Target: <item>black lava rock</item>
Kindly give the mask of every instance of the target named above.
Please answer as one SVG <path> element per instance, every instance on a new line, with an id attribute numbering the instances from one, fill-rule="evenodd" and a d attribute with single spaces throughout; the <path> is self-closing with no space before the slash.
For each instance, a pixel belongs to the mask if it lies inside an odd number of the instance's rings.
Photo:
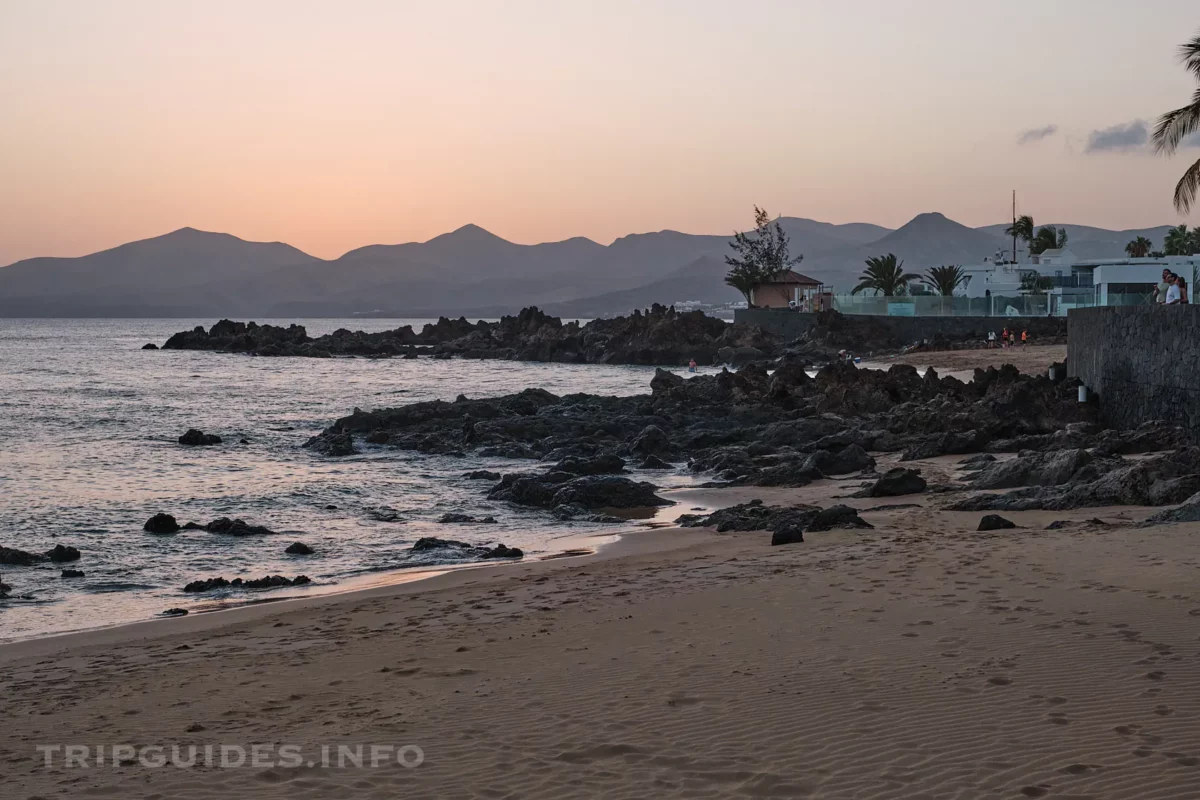
<path id="1" fill-rule="evenodd" d="M 314 553 L 314 550 L 309 546 L 300 542 L 295 542 L 287 547 L 285 550 L 285 554 L 298 555 L 310 555 Z"/>
<path id="2" fill-rule="evenodd" d="M 73 547 L 58 544 L 44 554 L 50 561 L 56 563 L 64 563 L 79 560 L 81 556 L 79 550 Z"/>
<path id="3" fill-rule="evenodd" d="M 207 434 L 197 429 L 189 429 L 186 433 L 179 437 L 178 441 L 181 445 L 192 446 L 209 446 L 219 444 L 223 441 L 220 436 L 212 434 Z"/>
<path id="4" fill-rule="evenodd" d="M 1016 524 L 996 514 L 989 514 L 981 518 L 977 531 L 988 531 L 1017 528 Z"/>
<path id="5" fill-rule="evenodd" d="M 157 534 L 172 534 L 179 531 L 180 527 L 177 521 L 172 515 L 160 512 L 153 516 L 144 523 L 143 530 L 150 533 Z"/>
<path id="6" fill-rule="evenodd" d="M 75 578 L 84 577 L 85 575 L 84 571 L 73 569 L 63 569 L 60 577 L 65 578 Z"/>

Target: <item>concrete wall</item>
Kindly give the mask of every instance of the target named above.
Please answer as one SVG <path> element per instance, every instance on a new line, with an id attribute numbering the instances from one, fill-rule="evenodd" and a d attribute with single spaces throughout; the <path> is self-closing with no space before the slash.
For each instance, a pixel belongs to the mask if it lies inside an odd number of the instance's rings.
<path id="1" fill-rule="evenodd" d="M 1120 428 L 1131 428 L 1149 420 L 1164 419 L 1184 426 L 1196 440 L 1200 440 L 1200 366 L 1197 345 L 1200 340 L 1200 305 L 1134 306 L 1077 309 L 1069 311 L 1068 375 L 1079 379 L 1098 396 L 1101 409 L 1108 423 Z"/>
<path id="2" fill-rule="evenodd" d="M 1006 325 L 1017 330 L 1028 330 L 1032 342 L 1036 343 L 1039 337 L 1060 336 L 1066 333 L 1066 320 L 1060 317 L 950 317 L 848 316 L 847 320 L 869 320 L 872 326 L 881 326 L 894 334 L 901 343 L 910 343 L 933 338 L 939 335 L 958 340 L 969 339 L 985 340 L 988 332 L 994 330 L 998 340 L 1001 332 Z M 743 309 L 735 311 L 735 322 L 756 325 L 789 339 L 799 338 L 816 324 L 817 315 L 784 310 L 760 309 Z"/>

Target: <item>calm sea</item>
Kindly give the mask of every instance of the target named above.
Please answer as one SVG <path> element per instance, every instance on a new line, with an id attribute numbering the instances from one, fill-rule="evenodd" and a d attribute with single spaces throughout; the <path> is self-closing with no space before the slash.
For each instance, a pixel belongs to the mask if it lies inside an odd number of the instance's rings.
<path id="1" fill-rule="evenodd" d="M 0 568 L 18 598 L 0 602 L 0 641 L 148 619 L 171 607 L 197 610 L 255 599 L 341 590 L 400 578 L 437 563 L 411 556 L 410 544 L 425 535 L 522 547 L 531 559 L 556 554 L 612 527 L 570 525 L 485 500 L 486 484 L 462 478 L 467 469 L 519 470 L 533 464 L 499 459 L 463 459 L 381 450 L 343 459 L 326 459 L 299 448 L 306 439 L 355 407 L 370 409 L 434 399 L 495 396 L 537 386 L 558 394 L 574 392 L 625 395 L 648 393 L 653 368 L 466 361 L 260 358 L 212 353 L 140 350 L 147 341 L 161 345 L 172 333 L 214 320 L 0 320 L 0 545 L 41 552 L 58 543 L 79 547 L 84 578 L 62 579 L 60 565 Z M 142 532 L 143 521 L 159 510 L 201 524 L 223 515 L 270 527 L 281 536 L 237 539 L 197 531 L 159 537 Z M 312 588 L 195 596 L 180 591 L 192 579 L 302 574 L 315 580 Z M 314 336 L 340 328 L 382 330 L 427 320 L 270 320 L 277 324 L 301 322 Z M 215 448 L 185 448 L 175 441 L 189 426 L 221 435 L 226 443 Z M 496 515 L 499 525 L 441 526 L 435 520 L 447 511 Z M 282 552 L 294 540 L 311 545 L 318 555 L 300 558 Z M 654 476 L 665 487 L 687 485 L 686 475 Z"/>

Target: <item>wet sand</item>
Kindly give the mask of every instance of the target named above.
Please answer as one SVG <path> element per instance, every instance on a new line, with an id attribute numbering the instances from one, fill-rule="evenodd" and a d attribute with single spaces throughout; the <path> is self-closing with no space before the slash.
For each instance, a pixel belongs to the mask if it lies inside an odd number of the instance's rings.
<path id="1" fill-rule="evenodd" d="M 876 529 L 809 534 L 805 543 L 771 548 L 768 533 L 719 534 L 707 529 L 658 529 L 632 535 L 590 557 L 452 572 L 421 582 L 0 646 L 0 758 L 4 798 L 60 797 L 473 798 L 819 797 L 824 798 L 1187 798 L 1200 782 L 1200 537 L 1194 524 L 1135 529 L 1147 509 L 1119 508 L 1007 514 L 1021 529 L 977 534 L 978 513 L 941 511 L 953 495 L 927 494 L 883 500 L 840 500 L 860 508 L 903 504 L 862 514 Z M 296 746 L 311 760 L 323 746 L 414 745 L 424 753 L 421 765 L 150 768 L 136 761 L 114 768 L 46 766 L 35 744 Z M 751 499 L 828 504 L 858 487 L 850 478 L 793 489 L 686 490 L 672 512 Z M 955 475 L 957 457 L 918 462 L 930 479 Z M 1043 530 L 1055 518 L 1078 521 L 1062 530 Z"/>

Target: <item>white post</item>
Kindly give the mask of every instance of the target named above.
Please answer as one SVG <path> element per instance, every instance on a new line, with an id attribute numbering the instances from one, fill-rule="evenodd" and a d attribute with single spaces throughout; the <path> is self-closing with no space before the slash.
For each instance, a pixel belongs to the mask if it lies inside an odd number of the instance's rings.
<path id="1" fill-rule="evenodd" d="M 1078 387 L 1078 402 L 1083 403 L 1087 402 L 1088 398 L 1088 390 L 1086 386 L 1082 385 Z"/>

